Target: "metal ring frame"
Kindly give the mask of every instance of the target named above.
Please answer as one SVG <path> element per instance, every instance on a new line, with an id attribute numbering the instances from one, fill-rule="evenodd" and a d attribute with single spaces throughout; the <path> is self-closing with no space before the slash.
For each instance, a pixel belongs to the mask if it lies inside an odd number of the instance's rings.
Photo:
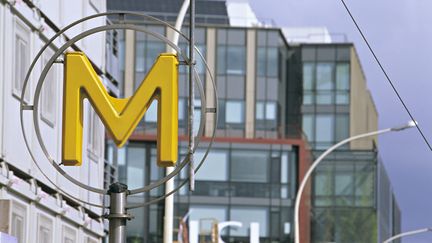
<path id="1" fill-rule="evenodd" d="M 106 195 L 107 190 L 96 188 L 83 184 L 67 174 L 50 156 L 42 140 L 40 133 L 38 114 L 39 99 L 43 83 L 49 70 L 57 58 L 68 48 L 81 39 L 95 33 L 115 29 L 130 29 L 147 33 L 166 43 L 180 54 L 184 60 L 188 60 L 177 45 L 176 45 L 163 36 L 139 26 L 127 24 L 117 24 L 101 26 L 91 29 L 76 36 L 64 44 L 51 58 L 45 67 L 38 81 L 33 102 L 33 109 L 27 109 L 32 106 L 24 104 L 24 97 L 29 78 L 34 67 L 37 61 L 48 46 L 58 37 L 67 30 L 78 24 L 87 20 L 103 16 L 114 15 L 118 15 L 124 18 L 124 15 L 128 14 L 148 18 L 164 25 L 170 28 L 181 35 L 186 41 L 190 41 L 185 35 L 167 23 L 150 16 L 144 14 L 132 12 L 111 12 L 109 13 L 103 13 L 90 16 L 77 21 L 67 26 L 50 39 L 43 47 L 36 56 L 31 65 L 24 81 L 20 104 L 20 112 L 21 126 L 25 143 L 33 161 L 41 172 L 59 191 L 72 198 L 78 201 L 95 207 L 106 208 L 106 206 L 92 203 L 79 199 L 71 195 L 60 188 L 45 174 L 38 164 L 34 155 L 31 151 L 25 131 L 23 115 L 23 110 L 33 110 L 33 120 L 35 127 L 35 132 L 40 146 L 49 162 L 55 167 L 58 172 L 71 182 L 81 188 L 100 194 Z M 130 195 L 149 191 L 163 184 L 170 179 L 177 175 L 184 166 L 190 162 L 187 156 L 176 168 L 173 172 L 158 181 L 144 187 L 129 191 Z M 206 66 L 206 69 L 210 76 L 215 96 L 216 116 L 213 132 L 209 145 L 203 158 L 197 167 L 196 172 L 201 167 L 212 145 L 215 135 L 217 119 L 217 93 L 214 80 L 209 68 L 203 56 L 195 45 L 195 49 L 198 53 Z M 199 88 L 202 104 L 206 104 L 205 99 L 205 95 L 200 78 L 194 67 L 195 83 Z M 203 127 L 206 119 L 205 114 L 206 114 L 205 105 L 201 105 L 201 109 L 200 128 L 199 126 L 198 137 L 203 135 Z M 165 195 L 150 201 L 144 204 L 153 203 L 163 199 L 179 190 L 188 180 L 184 180 L 180 185 Z M 193 150 L 199 146 L 199 138 Z M 137 206 L 132 206 L 129 208 L 134 208 Z"/>

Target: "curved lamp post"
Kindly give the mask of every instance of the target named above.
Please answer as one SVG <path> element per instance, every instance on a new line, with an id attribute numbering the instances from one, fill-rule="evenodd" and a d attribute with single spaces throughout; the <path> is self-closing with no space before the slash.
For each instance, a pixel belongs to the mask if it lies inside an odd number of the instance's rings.
<path id="1" fill-rule="evenodd" d="M 383 243 L 390 243 L 395 240 L 406 236 L 409 236 L 422 233 L 431 232 L 432 232 L 432 228 L 423 228 L 425 229 L 420 229 L 406 232 L 396 235 L 384 241 Z"/>
<path id="2" fill-rule="evenodd" d="M 410 128 L 415 127 L 417 123 L 416 121 L 410 121 L 405 125 L 397 127 L 384 129 L 372 132 L 362 134 L 351 137 L 344 140 L 334 145 L 328 149 L 317 158 L 310 167 L 303 178 L 300 185 L 296 196 L 294 214 L 295 239 L 295 243 L 300 243 L 299 226 L 299 209 L 301 196 L 308 180 L 314 170 L 318 165 L 324 158 L 326 156 L 332 152 L 339 147 L 352 141 L 363 138 L 377 135 L 389 132 L 395 132 L 404 130 Z"/>

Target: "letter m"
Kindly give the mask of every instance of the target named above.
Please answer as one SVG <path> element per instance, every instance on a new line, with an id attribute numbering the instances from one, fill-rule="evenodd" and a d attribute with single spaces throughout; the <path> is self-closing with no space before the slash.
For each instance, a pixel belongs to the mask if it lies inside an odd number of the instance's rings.
<path id="1" fill-rule="evenodd" d="M 77 166 L 82 164 L 83 111 L 83 100 L 87 98 L 102 121 L 118 147 L 123 146 L 134 130 L 151 104 L 154 99 L 158 100 L 158 122 L 157 133 L 158 165 L 165 167 L 174 165 L 177 160 L 178 138 L 178 61 L 175 55 L 169 54 L 161 54 L 146 77 L 132 97 L 121 99 L 110 96 L 86 56 L 79 52 L 66 53 L 65 62 L 64 93 L 63 108 L 62 153 L 62 161 L 64 165 Z"/>

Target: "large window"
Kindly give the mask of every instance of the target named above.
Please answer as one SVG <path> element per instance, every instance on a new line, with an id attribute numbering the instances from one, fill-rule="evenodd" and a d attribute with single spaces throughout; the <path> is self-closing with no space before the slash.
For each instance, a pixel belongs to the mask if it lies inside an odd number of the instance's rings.
<path id="1" fill-rule="evenodd" d="M 217 63 L 217 74 L 234 75 L 244 75 L 246 68 L 246 35 L 244 30 L 232 30 L 218 29 Z"/>
<path id="2" fill-rule="evenodd" d="M 337 51 L 333 48 L 317 48 L 316 51 L 312 48 L 303 48 L 303 91 L 304 89 L 303 102 L 304 105 L 311 105 L 315 104 L 320 105 L 348 105 L 350 97 L 350 72 L 349 53 L 346 57 L 346 49 L 337 49 Z"/>
<path id="3" fill-rule="evenodd" d="M 334 140 L 334 117 L 331 115 L 322 115 L 318 114 L 320 115 L 316 115 L 316 130 L 315 139 L 317 143 L 327 144 L 331 144 Z"/>
<path id="4" fill-rule="evenodd" d="M 196 180 L 213 181 L 228 181 L 228 151 L 220 150 L 211 150 L 202 166 L 196 175 Z M 204 155 L 205 151 L 201 150 L 198 150 L 194 153 L 197 159 L 201 160 Z"/>
<path id="5" fill-rule="evenodd" d="M 52 219 L 40 213 L 38 214 L 37 229 L 37 235 L 38 243 L 52 243 L 53 241 L 53 223 Z"/>
<path id="6" fill-rule="evenodd" d="M 66 225 L 63 225 L 62 230 L 62 243 L 76 243 L 77 241 L 77 231 L 71 227 Z"/>
<path id="7" fill-rule="evenodd" d="M 127 149 L 127 158 L 128 162 L 127 171 L 127 185 L 132 189 L 139 188 L 144 186 L 145 166 L 145 149 L 146 148 L 142 147 L 129 146 Z"/>
<path id="8" fill-rule="evenodd" d="M 27 210 L 25 206 L 15 201 L 14 200 L 12 205 L 11 226 L 11 235 L 17 238 L 18 242 L 19 243 L 25 243 L 26 241 L 27 233 Z"/>
<path id="9" fill-rule="evenodd" d="M 97 114 L 93 109 L 89 109 L 89 116 L 88 137 L 88 148 L 91 154 L 95 156 L 94 158 L 97 162 L 97 158 L 101 155 L 102 147 L 102 143 L 104 140 L 103 134 L 101 130 L 102 126 L 102 123 Z"/>
<path id="10" fill-rule="evenodd" d="M 23 88 L 25 77 L 29 67 L 30 63 L 30 29 L 27 27 L 20 21 L 17 18 L 15 22 L 14 47 L 14 66 L 13 89 L 13 94 L 17 97 L 21 97 L 21 93 Z M 29 87 L 27 87 L 27 91 L 24 97 L 27 102 L 29 101 L 30 97 Z M 31 84 L 29 82 L 27 85 Z"/>
<path id="11" fill-rule="evenodd" d="M 166 52 L 166 44 L 157 38 L 151 35 L 141 32 L 136 32 L 135 61 L 135 89 L 140 85 L 146 75 L 153 65 L 157 58 L 160 54 Z M 165 28 L 160 26 L 147 26 L 148 29 L 152 31 L 160 34 L 165 36 Z"/>
<path id="12" fill-rule="evenodd" d="M 42 89 L 41 98 L 41 106 L 40 110 L 41 114 L 41 119 L 51 126 L 54 126 L 56 121 L 56 108 L 57 86 L 57 70 L 56 65 L 52 65 L 46 76 Z M 45 68 L 49 60 L 54 53 L 49 47 L 42 55 L 42 70 Z"/>
<path id="13" fill-rule="evenodd" d="M 250 229 L 250 224 L 254 222 L 259 224 L 259 236 L 264 237 L 268 236 L 268 209 L 266 208 L 232 207 L 230 211 L 230 220 L 235 221 L 239 221 L 244 225 L 240 228 L 230 229 L 230 236 L 248 236 Z"/>
<path id="14" fill-rule="evenodd" d="M 244 121 L 244 102 L 242 101 L 228 100 L 230 101 L 226 101 L 225 106 L 225 113 L 226 123 L 231 124 L 242 124 Z"/>
<path id="15" fill-rule="evenodd" d="M 305 134 L 308 140 L 314 148 L 321 149 L 329 148 L 328 147 L 349 137 L 350 130 L 349 117 L 349 113 L 307 113 L 303 115 L 302 127 Z M 348 145 L 342 147 L 347 149 Z"/>
<path id="16" fill-rule="evenodd" d="M 233 181 L 244 182 L 268 182 L 269 166 L 269 154 L 263 151 L 236 150 L 233 150 L 231 154 L 231 178 Z"/>
<path id="17" fill-rule="evenodd" d="M 190 212 L 189 218 L 190 220 L 199 221 L 202 229 L 208 230 L 211 229 L 213 223 L 215 223 L 227 221 L 227 208 L 223 206 L 209 206 L 191 205 L 190 208 L 189 212 Z"/>

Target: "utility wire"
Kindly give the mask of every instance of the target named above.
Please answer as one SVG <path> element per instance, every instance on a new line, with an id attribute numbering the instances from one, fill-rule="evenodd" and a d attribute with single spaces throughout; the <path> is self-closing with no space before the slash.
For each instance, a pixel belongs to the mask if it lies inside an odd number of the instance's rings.
<path id="1" fill-rule="evenodd" d="M 432 151 L 432 147 L 428 140 L 427 139 L 419 125 L 417 123 L 407 106 L 400 95 L 392 81 L 379 60 L 365 36 L 351 12 L 344 0 L 340 0 L 344 6 L 351 19 L 355 25 L 358 31 L 361 35 L 369 50 L 372 54 L 375 60 L 379 66 L 381 70 L 385 76 L 388 82 L 397 96 L 403 106 L 410 117 L 415 123 L 415 125 L 418 131 L 422 137 L 424 141 L 430 150 Z"/>

